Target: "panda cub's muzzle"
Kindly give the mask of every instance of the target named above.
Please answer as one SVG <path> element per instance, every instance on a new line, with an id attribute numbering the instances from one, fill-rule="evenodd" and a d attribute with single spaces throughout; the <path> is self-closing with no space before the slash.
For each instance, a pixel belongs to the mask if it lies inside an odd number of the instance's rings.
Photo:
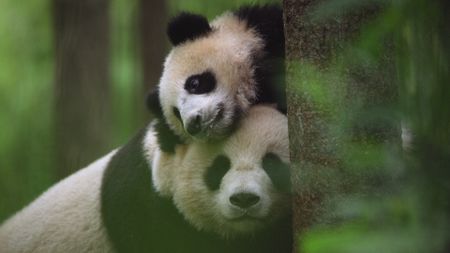
<path id="1" fill-rule="evenodd" d="M 239 111 L 234 108 L 231 103 L 227 103 L 225 99 L 217 99 L 213 97 L 203 96 L 190 96 L 181 103 L 181 104 L 179 113 L 175 113 L 181 122 L 186 133 L 198 140 L 207 139 L 220 139 L 229 135 L 235 127 L 236 120 L 239 115 Z"/>
<path id="2" fill-rule="evenodd" d="M 194 115 L 187 119 L 184 125 L 185 130 L 192 136 L 203 135 L 207 136 L 209 131 L 214 128 L 214 126 L 218 125 L 223 118 L 224 112 L 224 106 L 220 103 L 217 107 L 214 114 L 205 114 L 201 113 Z"/>

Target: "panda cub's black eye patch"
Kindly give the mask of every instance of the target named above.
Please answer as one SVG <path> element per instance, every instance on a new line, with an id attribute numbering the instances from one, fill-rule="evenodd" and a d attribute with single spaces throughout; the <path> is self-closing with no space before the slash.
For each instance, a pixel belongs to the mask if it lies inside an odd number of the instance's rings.
<path id="1" fill-rule="evenodd" d="M 274 186 L 278 189 L 283 192 L 290 192 L 291 188 L 290 172 L 289 165 L 281 161 L 281 159 L 276 155 L 272 153 L 269 153 L 264 156 L 263 161 L 263 168 L 266 172 L 270 178 Z"/>
<path id="2" fill-rule="evenodd" d="M 214 75 L 211 71 L 207 71 L 200 74 L 190 76 L 186 81 L 184 87 L 187 92 L 191 94 L 203 94 L 211 92 L 216 86 L 216 79 Z"/>
<path id="3" fill-rule="evenodd" d="M 208 167 L 205 176 L 205 182 L 207 186 L 211 191 L 218 190 L 220 186 L 222 179 L 230 168 L 231 163 L 229 158 L 223 155 L 219 155 L 213 162 L 212 165 Z"/>

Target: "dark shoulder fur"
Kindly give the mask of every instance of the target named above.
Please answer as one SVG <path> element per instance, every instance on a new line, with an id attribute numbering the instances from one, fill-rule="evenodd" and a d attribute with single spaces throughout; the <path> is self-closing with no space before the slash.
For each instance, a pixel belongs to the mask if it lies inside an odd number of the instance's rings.
<path id="1" fill-rule="evenodd" d="M 262 253 L 285 252 L 291 252 L 292 240 L 291 223 L 290 218 L 267 230 L 253 236 L 234 240 L 225 240 L 214 234 L 198 231 L 184 219 L 175 206 L 171 199 L 162 197 L 153 189 L 150 164 L 143 155 L 143 140 L 147 131 L 143 130 L 117 152 L 111 159 L 103 175 L 101 191 L 101 210 L 102 220 L 109 238 L 117 252 L 170 252 L 201 253 L 205 252 L 230 253 L 258 252 Z"/>
<path id="2" fill-rule="evenodd" d="M 163 152 L 170 153 L 175 153 L 175 146 L 179 144 L 184 144 L 180 137 L 173 132 L 167 123 L 162 111 L 161 104 L 159 98 L 159 93 L 157 89 L 148 94 L 147 99 L 147 106 L 150 111 L 157 120 L 154 127 L 155 129 L 158 142 L 160 148 Z"/>
<path id="3" fill-rule="evenodd" d="M 258 95 L 256 103 L 273 103 L 277 104 L 277 109 L 285 114 L 287 110 L 284 75 L 285 71 L 284 59 L 285 53 L 285 43 L 283 19 L 283 13 L 281 7 L 274 5 L 266 5 L 262 6 L 246 6 L 239 9 L 234 13 L 238 18 L 245 21 L 249 28 L 255 29 L 264 41 L 266 55 L 261 59 L 253 59 L 253 63 L 255 71 L 255 75 L 258 88 Z"/>
<path id="4" fill-rule="evenodd" d="M 153 189 L 150 165 L 143 153 L 143 141 L 146 131 L 141 131 L 127 144 L 120 149 L 111 159 L 103 175 L 101 191 L 101 213 L 103 222 L 109 238 L 117 252 L 184 252 L 185 245 L 190 245 L 191 235 L 197 232 L 186 223 L 169 198 L 162 198 Z M 186 238 L 186 242 L 177 239 L 176 235 L 182 235 L 179 239 Z"/>
<path id="5" fill-rule="evenodd" d="M 285 40 L 284 35 L 283 14 L 282 10 L 279 6 L 275 5 L 265 5 L 261 6 L 246 6 L 242 7 L 235 12 L 235 14 L 240 20 L 245 20 L 248 26 L 256 30 L 260 36 L 264 39 L 265 43 L 265 50 L 269 53 L 270 57 L 284 57 L 285 52 L 284 48 Z"/>

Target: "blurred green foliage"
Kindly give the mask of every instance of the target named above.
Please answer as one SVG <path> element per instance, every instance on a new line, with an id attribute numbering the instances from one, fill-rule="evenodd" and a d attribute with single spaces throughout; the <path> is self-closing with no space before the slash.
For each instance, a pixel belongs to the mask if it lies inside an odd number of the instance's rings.
<path id="1" fill-rule="evenodd" d="M 408 0 L 382 1 L 330 0 L 319 6 L 310 17 L 318 23 L 327 18 L 339 16 L 376 2 L 383 6 L 381 13 L 374 21 L 366 24 L 357 38 L 339 52 L 334 63 L 325 71 L 318 70 L 306 63 L 297 66 L 299 74 L 293 78 L 298 81 L 302 91 L 310 95 L 313 101 L 331 115 L 335 113 L 339 118 L 332 118 L 333 128 L 328 130 L 341 143 L 337 154 L 343 165 L 343 170 L 330 180 L 331 184 L 324 214 L 318 218 L 319 222 L 308 232 L 300 236 L 300 251 L 311 253 L 350 252 L 448 252 L 450 239 L 450 127 L 450 42 L 447 13 L 449 5 L 444 1 Z M 369 69 L 377 69 L 381 62 L 387 40 L 392 43 L 392 55 L 396 68 L 395 83 L 398 89 L 398 101 L 394 104 L 382 104 L 367 106 L 357 96 L 352 97 L 351 106 L 343 106 L 340 100 L 348 87 L 340 87 L 335 90 L 326 90 L 324 83 L 335 80 L 344 84 L 347 70 L 359 65 Z M 382 121 L 406 125 L 414 135 L 412 149 L 402 150 L 389 143 L 358 142 L 351 138 L 347 129 L 353 129 L 362 121 L 374 125 Z M 351 186 L 343 192 L 339 187 L 344 181 Z"/>
<path id="2" fill-rule="evenodd" d="M 123 144 L 140 127 L 142 127 L 142 115 L 136 112 L 136 101 L 141 101 L 144 105 L 145 94 L 137 95 L 142 92 L 141 70 L 138 44 L 137 39 L 138 34 L 137 20 L 139 4 L 139 0 L 122 1 L 124 0 L 113 0 L 110 7 L 111 45 L 111 60 L 110 64 L 111 74 L 111 80 L 113 87 L 112 91 L 113 121 L 112 148 Z"/>
<path id="3" fill-rule="evenodd" d="M 216 16 L 227 10 L 231 10 L 236 9 L 243 5 L 248 4 L 257 4 L 278 3 L 282 2 L 278 0 L 224 0 L 212 1 L 190 0 L 169 0 L 170 14 L 174 14 L 180 11 L 187 11 L 196 13 L 204 15 L 210 20 Z"/>
<path id="4" fill-rule="evenodd" d="M 49 1 L 0 1 L 0 161 L 0 221 L 8 215 L 42 192 L 53 180 L 51 173 L 53 166 L 52 104 L 53 56 L 52 31 Z"/>

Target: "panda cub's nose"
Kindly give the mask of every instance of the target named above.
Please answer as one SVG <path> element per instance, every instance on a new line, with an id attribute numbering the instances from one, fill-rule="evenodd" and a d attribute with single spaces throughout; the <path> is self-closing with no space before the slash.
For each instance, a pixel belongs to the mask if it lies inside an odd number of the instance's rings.
<path id="1" fill-rule="evenodd" d="M 260 199 L 260 197 L 252 193 L 236 193 L 238 194 L 233 194 L 229 199 L 231 204 L 232 204 L 241 208 L 248 208 L 258 203 Z"/>
<path id="2" fill-rule="evenodd" d="M 201 131 L 202 127 L 202 120 L 200 115 L 198 115 L 190 119 L 187 123 L 186 130 L 189 134 L 193 136 L 197 134 Z"/>

